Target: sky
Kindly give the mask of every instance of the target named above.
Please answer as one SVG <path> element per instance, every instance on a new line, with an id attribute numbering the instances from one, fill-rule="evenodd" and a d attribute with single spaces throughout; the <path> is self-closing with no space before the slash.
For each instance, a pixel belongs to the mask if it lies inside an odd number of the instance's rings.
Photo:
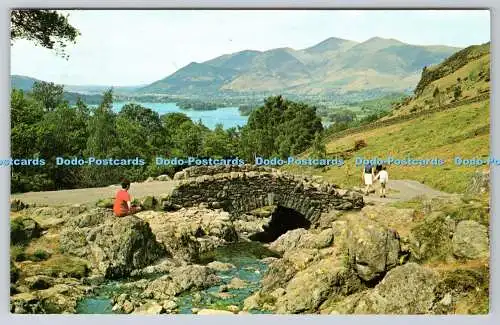
<path id="1" fill-rule="evenodd" d="M 282 47 L 301 49 L 312 46 L 330 37 L 335 37 L 361 42 L 373 37 L 393 38 L 409 44 L 422 45 L 445 45 L 461 47 L 488 42 L 490 38 L 490 14 L 488 10 L 422 10 L 418 11 L 322 10 L 218 10 L 75 10 L 61 12 L 69 15 L 69 22 L 81 32 L 75 44 L 68 45 L 65 52 L 70 55 L 68 60 L 56 55 L 55 51 L 36 46 L 26 40 L 16 40 L 11 47 L 11 74 L 25 75 L 46 81 L 70 85 L 99 85 L 122 86 L 147 84 L 163 78 L 192 62 L 201 62 L 226 54 L 248 49 L 261 51 Z"/>

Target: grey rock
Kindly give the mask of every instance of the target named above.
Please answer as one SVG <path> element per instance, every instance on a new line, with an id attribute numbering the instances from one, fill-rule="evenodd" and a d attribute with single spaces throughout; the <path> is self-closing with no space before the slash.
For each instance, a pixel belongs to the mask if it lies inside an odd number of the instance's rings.
<path id="1" fill-rule="evenodd" d="M 465 220 L 458 223 L 452 241 L 453 249 L 453 253 L 455 256 L 469 259 L 475 259 L 489 256 L 489 249 L 488 228 L 472 220 Z"/>

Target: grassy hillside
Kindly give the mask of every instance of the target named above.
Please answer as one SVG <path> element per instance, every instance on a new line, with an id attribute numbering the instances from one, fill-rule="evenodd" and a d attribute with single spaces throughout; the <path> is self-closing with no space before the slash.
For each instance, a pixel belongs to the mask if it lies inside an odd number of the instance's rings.
<path id="1" fill-rule="evenodd" d="M 469 47 L 451 56 L 443 62 L 435 66 L 431 66 L 423 71 L 420 81 L 415 90 L 415 96 L 405 103 L 400 106 L 396 106 L 392 115 L 394 116 L 409 114 L 415 112 L 434 108 L 451 103 L 456 100 L 471 98 L 489 92 L 490 72 L 490 56 L 489 52 L 490 48 L 489 43 L 481 45 Z M 456 92 L 457 87 L 460 91 Z"/>
<path id="2" fill-rule="evenodd" d="M 355 157 L 364 157 L 370 159 L 376 157 L 384 159 L 388 156 L 399 158 L 404 158 L 409 155 L 413 158 L 429 158 L 438 157 L 447 161 L 445 165 L 437 167 L 410 167 L 390 165 L 388 171 L 391 179 L 414 179 L 437 189 L 449 192 L 464 192 L 476 168 L 455 166 L 453 160 L 456 155 L 466 158 L 479 157 L 489 157 L 489 132 L 480 131 L 490 125 L 489 112 L 489 101 L 484 101 L 437 113 L 429 117 L 424 117 L 398 124 L 361 133 L 351 135 L 330 142 L 326 145 L 327 156 L 346 155 L 345 165 L 341 167 L 331 167 L 324 170 L 317 168 L 307 168 L 306 172 L 315 175 L 319 175 L 341 186 L 362 186 L 361 175 L 363 167 L 355 167 Z M 367 146 L 349 155 L 348 151 L 352 150 L 357 140 L 364 140 Z"/>
<path id="3" fill-rule="evenodd" d="M 459 52 L 437 65 L 425 70 L 417 87 L 415 96 L 403 100 L 395 106 L 391 115 L 383 119 L 389 119 L 403 114 L 410 117 L 412 113 L 456 102 L 458 106 L 439 112 L 425 115 L 387 126 L 351 134 L 340 138 L 327 141 L 326 146 L 327 157 L 341 156 L 346 159 L 343 167 L 307 168 L 305 172 L 321 176 L 342 186 L 362 186 L 362 166 L 355 167 L 355 157 L 386 159 L 390 156 L 400 159 L 408 157 L 419 159 L 427 159 L 438 158 L 447 161 L 443 166 L 403 166 L 389 165 L 388 169 L 391 179 L 414 179 L 437 189 L 449 192 L 464 192 L 476 170 L 484 170 L 488 166 L 457 166 L 453 159 L 458 156 L 465 159 L 476 158 L 487 158 L 490 152 L 489 143 L 490 107 L 488 99 L 470 104 L 460 104 L 461 100 L 489 93 L 490 69 L 489 43 L 479 46 L 473 46 Z M 355 142 L 365 141 L 366 146 L 355 150 Z M 456 91 L 457 86 L 461 91 Z"/>

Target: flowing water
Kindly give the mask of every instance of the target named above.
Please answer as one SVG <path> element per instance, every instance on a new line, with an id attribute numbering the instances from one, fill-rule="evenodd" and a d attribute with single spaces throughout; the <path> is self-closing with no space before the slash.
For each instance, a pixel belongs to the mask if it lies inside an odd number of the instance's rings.
<path id="1" fill-rule="evenodd" d="M 226 271 L 217 271 L 216 274 L 223 280 L 220 285 L 213 286 L 201 291 L 186 292 L 177 297 L 178 313 L 183 314 L 192 314 L 192 308 L 224 309 L 228 306 L 233 305 L 238 306 L 241 310 L 243 306 L 243 301 L 258 289 L 260 285 L 260 281 L 267 268 L 267 264 L 261 261 L 262 258 L 275 255 L 260 244 L 256 242 L 240 242 L 219 248 L 202 257 L 202 264 L 207 263 L 214 260 L 232 264 L 236 267 Z M 81 300 L 77 307 L 77 313 L 86 314 L 106 314 L 113 313 L 110 297 L 118 292 L 120 282 L 113 281 L 105 284 L 96 289 L 94 294 Z M 223 293 L 219 292 L 222 285 L 227 285 L 232 279 L 237 277 L 247 282 L 247 284 L 244 288 L 236 289 L 229 289 Z M 252 311 L 252 313 L 265 313 L 262 311 Z"/>

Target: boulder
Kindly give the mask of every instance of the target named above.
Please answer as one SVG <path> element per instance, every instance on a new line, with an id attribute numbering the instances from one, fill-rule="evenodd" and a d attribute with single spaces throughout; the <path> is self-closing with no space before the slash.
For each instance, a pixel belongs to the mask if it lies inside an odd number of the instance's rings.
<path id="1" fill-rule="evenodd" d="M 330 246 L 333 241 L 333 229 L 326 229 L 320 232 L 315 232 L 306 230 L 302 228 L 299 228 L 294 230 L 289 231 L 282 235 L 270 245 L 270 249 L 282 254 L 286 251 L 291 250 L 295 248 L 318 249 L 324 248 Z"/>
<path id="2" fill-rule="evenodd" d="M 452 239 L 453 251 L 454 255 L 461 258 L 473 259 L 487 257 L 489 256 L 489 249 L 488 228 L 472 220 L 466 220 L 459 223 L 458 224 Z"/>
<path id="3" fill-rule="evenodd" d="M 65 252 L 89 259 L 96 270 L 107 278 L 115 278 L 129 275 L 133 270 L 142 268 L 167 255 L 164 246 L 158 243 L 148 224 L 135 216 L 129 216 L 118 218 L 103 213 L 99 210 L 94 210 L 95 215 L 90 212 L 73 218 L 62 232 L 60 237 L 61 249 Z"/>
<path id="4" fill-rule="evenodd" d="M 218 261 L 214 261 L 207 264 L 207 267 L 215 271 L 223 272 L 228 271 L 236 267 L 233 264 L 220 262 Z"/>
<path id="5" fill-rule="evenodd" d="M 155 197 L 151 196 L 147 196 L 140 200 L 140 206 L 145 210 L 152 210 L 157 208 L 159 203 L 158 204 L 158 200 Z"/>
<path id="6" fill-rule="evenodd" d="M 104 198 L 106 199 L 102 199 L 96 202 L 96 207 L 110 209 L 112 209 L 114 204 L 114 198 Z"/>
<path id="7" fill-rule="evenodd" d="M 156 178 L 157 181 L 168 181 L 172 180 L 171 177 L 165 174 L 163 175 L 161 175 Z"/>
<path id="8" fill-rule="evenodd" d="M 304 270 L 298 272 L 288 283 L 285 288 L 285 293 L 276 299 L 277 313 L 313 313 L 317 311 L 321 303 L 329 297 L 335 296 L 342 297 L 359 290 L 364 287 L 356 275 L 334 258 L 327 258 L 313 264 Z M 307 289 L 307 294 L 303 294 L 306 287 Z"/>
<path id="9" fill-rule="evenodd" d="M 270 264 L 261 281 L 262 287 L 262 292 L 270 292 L 278 288 L 286 286 L 287 282 L 291 280 L 298 271 L 293 263 L 286 258 L 282 258 L 275 261 Z"/>
<path id="10" fill-rule="evenodd" d="M 288 249 L 292 249 L 297 247 L 301 237 L 308 232 L 303 228 L 300 228 L 288 231 L 284 234 L 278 237 L 269 247 L 270 249 L 282 254 Z"/>
<path id="11" fill-rule="evenodd" d="M 368 290 L 359 300 L 355 308 L 354 313 L 361 314 L 427 314 L 433 306 L 435 299 L 434 291 L 439 280 L 438 274 L 434 271 L 421 266 L 415 263 L 409 263 L 395 268 L 388 272 L 384 279 L 371 290 Z"/>
<path id="12" fill-rule="evenodd" d="M 410 229 L 409 225 L 415 220 L 415 209 L 404 209 L 383 205 L 370 205 L 365 207 L 361 210 L 361 214 L 374 221 L 389 229 L 395 230 L 399 234 L 401 238 L 405 238 L 409 236 Z"/>
<path id="13" fill-rule="evenodd" d="M 164 312 L 165 311 L 163 306 L 155 302 L 151 301 L 144 304 L 136 308 L 135 309 L 133 313 L 136 314 L 150 315 L 155 314 L 160 314 Z"/>
<path id="14" fill-rule="evenodd" d="M 236 277 L 236 278 L 231 279 L 231 280 L 228 285 L 228 288 L 231 289 L 240 289 L 245 288 L 248 284 L 247 282 L 241 279 Z"/>
<path id="15" fill-rule="evenodd" d="M 173 269 L 170 273 L 152 281 L 147 283 L 141 295 L 143 298 L 150 299 L 161 300 L 170 299 L 178 295 L 183 292 L 190 290 L 201 290 L 216 285 L 220 283 L 220 278 L 215 275 L 214 272 L 207 267 L 198 265 L 188 265 Z"/>
<path id="16" fill-rule="evenodd" d="M 194 207 L 186 209 L 184 208 L 176 212 L 148 211 L 137 213 L 136 216 L 149 223 L 153 232 L 158 240 L 165 245 L 168 252 L 176 259 L 188 262 L 196 262 L 199 258 L 200 254 L 210 251 L 218 247 L 237 240 L 238 236 L 227 212 L 221 211 L 216 211 L 203 208 Z"/>
<path id="17" fill-rule="evenodd" d="M 410 261 L 419 262 L 445 260 L 452 254 L 452 239 L 456 226 L 455 221 L 444 213 L 440 212 L 432 212 L 414 226 L 409 235 L 409 241 Z"/>
<path id="18" fill-rule="evenodd" d="M 153 177 L 149 177 L 143 182 L 147 182 L 146 183 L 155 181 L 155 178 Z"/>
<path id="19" fill-rule="evenodd" d="M 348 227 L 346 240 L 345 244 L 347 245 L 349 262 L 354 268 L 362 279 L 366 281 L 371 281 L 384 275 L 386 271 L 397 265 L 400 249 L 399 238 L 397 233 L 386 228 L 374 221 L 361 216 L 353 216 L 348 218 L 347 223 Z"/>
<path id="20" fill-rule="evenodd" d="M 54 284 L 54 280 L 52 277 L 41 275 L 38 275 L 34 276 L 28 277 L 23 280 L 23 282 L 26 286 L 32 290 L 39 290 L 46 289 L 50 287 Z"/>
<path id="21" fill-rule="evenodd" d="M 11 219 L 10 224 L 11 229 L 10 230 L 11 235 L 10 236 L 11 240 L 11 244 L 18 244 L 25 243 L 35 238 L 40 237 L 42 233 L 42 229 L 36 221 L 31 218 L 25 217 L 15 218 Z"/>
<path id="22" fill-rule="evenodd" d="M 170 258 L 165 258 L 161 260 L 160 260 L 156 263 L 152 265 L 147 266 L 141 269 L 137 269 L 131 272 L 131 276 L 146 276 L 154 274 L 160 274 L 167 273 L 172 269 L 181 265 L 178 263 Z"/>
<path id="23" fill-rule="evenodd" d="M 184 171 L 180 171 L 176 173 L 175 172 L 173 179 L 176 180 L 180 180 L 188 178 L 188 174 Z"/>
<path id="24" fill-rule="evenodd" d="M 17 294 L 11 297 L 11 312 L 16 313 L 45 314 L 60 313 L 75 313 L 77 302 L 85 295 L 89 293 L 90 288 L 81 286 L 77 280 L 65 279 L 66 283 L 59 283 L 47 289 L 35 291 L 28 293 L 23 293 Z"/>
<path id="25" fill-rule="evenodd" d="M 10 201 L 10 211 L 13 212 L 17 212 L 22 210 L 28 208 L 28 205 L 21 201 L 22 200 L 16 199 L 14 199 Z"/>
<path id="26" fill-rule="evenodd" d="M 162 305 L 166 312 L 170 313 L 171 312 L 178 308 L 178 306 L 176 302 L 172 300 L 168 300 L 162 303 L 164 304 Z"/>

